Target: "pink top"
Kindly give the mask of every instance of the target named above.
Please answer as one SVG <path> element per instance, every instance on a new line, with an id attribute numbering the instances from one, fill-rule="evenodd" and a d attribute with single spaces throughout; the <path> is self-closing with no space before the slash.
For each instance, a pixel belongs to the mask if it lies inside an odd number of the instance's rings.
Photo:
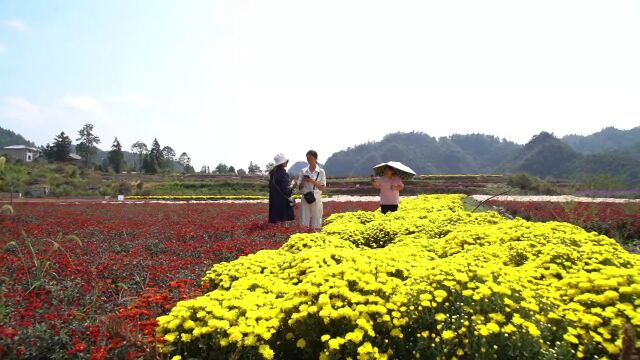
<path id="1" fill-rule="evenodd" d="M 391 190 L 391 185 L 404 185 L 401 180 L 400 177 L 396 176 L 389 178 L 385 176 L 380 177 L 376 179 L 380 186 L 380 205 L 398 205 L 400 196 L 399 195 L 399 190 Z"/>

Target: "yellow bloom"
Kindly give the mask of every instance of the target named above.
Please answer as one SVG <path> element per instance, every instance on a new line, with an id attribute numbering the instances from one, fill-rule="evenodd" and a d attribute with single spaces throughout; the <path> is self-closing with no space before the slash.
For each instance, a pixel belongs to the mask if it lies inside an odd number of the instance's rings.
<path id="1" fill-rule="evenodd" d="M 442 338 L 445 340 L 449 340 L 455 337 L 456 333 L 450 330 L 444 330 L 442 334 Z"/>
<path id="2" fill-rule="evenodd" d="M 565 340 L 578 345 L 579 341 L 575 336 L 568 333 L 565 333 L 563 336 L 563 337 Z"/>
<path id="3" fill-rule="evenodd" d="M 259 346 L 259 352 L 264 358 L 269 360 L 274 358 L 274 354 L 275 355 L 272 349 L 267 345 L 263 345 L 265 344 Z"/>

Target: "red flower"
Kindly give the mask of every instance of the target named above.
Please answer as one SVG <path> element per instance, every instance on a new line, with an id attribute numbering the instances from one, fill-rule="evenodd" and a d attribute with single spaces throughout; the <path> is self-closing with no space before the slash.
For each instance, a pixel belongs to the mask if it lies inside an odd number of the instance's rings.
<path id="1" fill-rule="evenodd" d="M 0 327 L 0 336 L 2 336 L 7 337 L 11 339 L 16 336 L 18 335 L 18 331 L 12 328 L 6 327 Z"/>
<path id="2" fill-rule="evenodd" d="M 49 261 L 50 273 L 45 274 L 48 287 L 29 290 L 25 286 L 36 270 L 24 263 L 16 252 L 0 252 L 0 276 L 10 278 L 5 296 L 5 305 L 10 311 L 5 323 L 13 327 L 0 327 L 0 338 L 10 338 L 16 343 L 11 346 L 24 354 L 26 345 L 17 335 L 24 329 L 37 324 L 45 326 L 58 336 L 78 339 L 68 351 L 70 355 L 77 353 L 90 354 L 91 359 L 101 359 L 155 353 L 158 340 L 155 336 L 156 318 L 172 308 L 179 300 L 198 296 L 206 292 L 209 284 L 200 284 L 200 279 L 216 262 L 227 261 L 265 249 L 278 249 L 293 233 L 311 231 L 298 226 L 274 227 L 267 224 L 267 204 L 152 204 L 87 204 L 24 203 L 15 205 L 16 215 L 3 221 L 0 231 L 0 248 L 13 241 L 26 248 L 23 232 L 34 241 L 36 258 Z M 378 204 L 374 202 L 343 203 L 327 202 L 324 206 L 326 217 L 336 212 L 377 209 Z M 51 251 L 50 243 L 41 239 L 55 239 L 60 234 L 77 236 L 83 243 L 58 241 L 65 251 Z M 47 349 L 64 355 L 68 349 Z M 52 353 L 40 353 L 34 357 L 45 357 Z"/>

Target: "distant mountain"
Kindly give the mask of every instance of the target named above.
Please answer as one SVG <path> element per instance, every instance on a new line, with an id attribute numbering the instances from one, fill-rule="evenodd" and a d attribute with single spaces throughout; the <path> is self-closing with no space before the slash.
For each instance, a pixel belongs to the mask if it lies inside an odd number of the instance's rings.
<path id="1" fill-rule="evenodd" d="M 582 160 L 583 156 L 566 144 L 551 134 L 546 132 L 542 132 L 534 137 L 523 147 L 512 155 L 509 160 L 502 164 L 502 171 L 510 173 L 519 172 L 523 172 L 543 177 L 566 177 L 571 175 L 575 170 L 576 162 Z"/>
<path id="2" fill-rule="evenodd" d="M 33 147 L 37 146 L 31 141 L 27 140 L 21 135 L 14 132 L 10 130 L 0 127 L 0 148 L 13 145 L 24 145 Z"/>
<path id="3" fill-rule="evenodd" d="M 626 148 L 640 142 L 640 127 L 636 127 L 629 130 L 620 130 L 613 127 L 607 127 L 598 132 L 587 136 L 575 135 L 568 135 L 561 138 L 562 141 L 568 144 L 575 150 L 584 154 L 591 154 Z"/>
<path id="4" fill-rule="evenodd" d="M 473 134 L 463 135 L 455 134 L 450 136 L 450 140 L 467 153 L 473 157 L 474 166 L 479 170 L 485 170 L 485 173 L 495 172 L 500 169 L 503 161 L 511 154 L 522 148 L 522 146 L 513 142 L 503 139 L 502 140 L 494 136 L 481 134 Z"/>
<path id="5" fill-rule="evenodd" d="M 524 146 L 493 136 L 481 134 L 461 135 L 457 134 L 437 139 L 426 134 L 413 132 L 389 134 L 380 141 L 362 144 L 335 153 L 327 160 L 325 168 L 329 176 L 366 176 L 371 174 L 372 167 L 380 163 L 392 160 L 399 161 L 414 169 L 418 174 L 436 174 L 511 173 L 522 172 L 541 177 L 549 177 L 571 179 L 582 179 L 603 175 L 622 180 L 627 187 L 640 187 L 640 139 L 634 143 L 625 147 L 586 155 L 579 152 L 550 133 L 543 132 L 535 136 Z"/>
<path id="6" fill-rule="evenodd" d="M 585 156 L 583 160 L 577 163 L 575 175 L 585 177 L 605 174 L 621 179 L 628 188 L 640 188 L 640 142 L 635 144 L 621 149 L 608 151 L 596 154 L 590 154 Z"/>
<path id="7" fill-rule="evenodd" d="M 480 134 L 462 135 L 454 135 L 437 139 L 421 132 L 397 133 L 386 135 L 380 142 L 371 142 L 353 147 L 333 154 L 327 161 L 325 168 L 330 176 L 359 176 L 371 174 L 373 166 L 386 161 L 400 161 L 420 174 L 493 172 L 516 150 L 522 146 L 493 136 Z"/>
<path id="8" fill-rule="evenodd" d="M 287 172 L 290 174 L 295 175 L 299 174 L 300 171 L 305 168 L 308 164 L 307 162 L 299 161 L 297 162 L 296 162 L 288 168 Z"/>

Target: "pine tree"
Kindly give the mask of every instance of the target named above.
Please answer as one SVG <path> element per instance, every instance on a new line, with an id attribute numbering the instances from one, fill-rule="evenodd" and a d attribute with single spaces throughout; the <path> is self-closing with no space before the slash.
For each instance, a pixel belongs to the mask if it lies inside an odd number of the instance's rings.
<path id="1" fill-rule="evenodd" d="M 52 145 L 48 144 L 45 147 L 43 151 L 46 159 L 50 161 L 65 161 L 69 157 L 72 140 L 63 132 L 62 132 L 55 137 Z"/>
<path id="2" fill-rule="evenodd" d="M 163 163 L 164 155 L 163 157 L 162 149 L 157 139 L 155 137 L 149 153 L 149 154 L 155 164 L 156 171 L 153 173 L 156 173 L 160 168 L 160 167 Z"/>
<path id="3" fill-rule="evenodd" d="M 124 155 L 122 151 L 122 147 L 120 143 L 116 137 L 112 145 L 111 150 L 108 155 L 108 163 L 113 169 L 116 174 L 119 174 L 122 170 L 124 166 Z"/>

